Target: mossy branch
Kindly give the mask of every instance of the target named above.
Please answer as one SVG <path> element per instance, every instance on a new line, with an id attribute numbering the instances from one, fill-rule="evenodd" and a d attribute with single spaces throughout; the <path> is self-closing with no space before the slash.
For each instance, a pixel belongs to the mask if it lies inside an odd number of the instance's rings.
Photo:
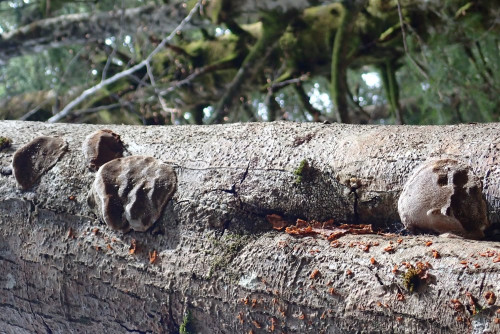
<path id="1" fill-rule="evenodd" d="M 346 38 L 348 34 L 348 27 L 352 16 L 351 13 L 351 9 L 344 5 L 343 10 L 341 14 L 340 23 L 335 35 L 332 51 L 331 70 L 331 92 L 332 98 L 336 106 L 336 118 L 339 123 L 349 123 L 350 120 L 348 112 L 347 95 L 347 85 L 346 78 L 347 70 L 345 62 L 346 48 Z"/>
<path id="2" fill-rule="evenodd" d="M 393 60 L 388 60 L 380 66 L 380 71 L 382 82 L 383 83 L 390 109 L 396 120 L 396 124 L 404 124 L 404 120 L 401 108 L 399 102 L 399 88 L 396 77 L 396 72 L 395 65 Z"/>
<path id="3" fill-rule="evenodd" d="M 270 88 L 267 93 L 264 102 L 266 106 L 268 117 L 268 121 L 274 121 L 276 120 L 278 115 L 278 111 L 280 110 L 280 106 L 278 102 L 276 100 L 274 91 Z"/>
<path id="4" fill-rule="evenodd" d="M 310 98 L 304 90 L 303 86 L 301 85 L 294 85 L 295 92 L 296 92 L 299 99 L 302 105 L 308 112 L 313 118 L 314 121 L 317 122 L 321 121 L 320 116 L 321 118 L 321 111 L 317 109 L 312 106 L 310 102 Z"/>
<path id="5" fill-rule="evenodd" d="M 276 43 L 283 33 L 287 25 L 286 15 L 274 15 L 267 13 L 262 15 L 263 31 L 262 35 L 257 41 L 245 58 L 242 64 L 227 90 L 217 104 L 212 117 L 209 123 L 221 123 L 226 115 L 233 102 L 234 98 L 240 93 L 242 85 L 247 80 L 251 80 L 253 76 L 258 70 L 269 53 L 275 47 Z"/>

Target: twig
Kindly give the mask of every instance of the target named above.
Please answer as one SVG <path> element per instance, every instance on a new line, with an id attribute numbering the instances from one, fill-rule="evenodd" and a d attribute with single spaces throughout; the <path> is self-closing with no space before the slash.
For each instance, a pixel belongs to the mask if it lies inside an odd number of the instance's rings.
<path id="1" fill-rule="evenodd" d="M 397 0 L 398 13 L 399 17 L 400 25 L 402 33 L 402 36 L 405 53 L 410 60 L 413 64 L 419 71 L 426 80 L 430 81 L 430 79 L 428 75 L 424 69 L 422 67 L 411 55 L 408 48 L 406 40 L 406 32 L 404 26 L 405 24 L 403 20 L 402 10 L 401 7 L 400 0 Z"/>
<path id="2" fill-rule="evenodd" d="M 169 87 L 159 92 L 162 97 L 170 93 L 176 89 L 188 84 L 197 77 L 209 72 L 225 68 L 227 66 L 229 66 L 229 62 L 227 63 L 221 63 L 208 65 L 200 68 L 195 69 L 192 73 L 185 78 L 174 83 Z"/>
<path id="3" fill-rule="evenodd" d="M 49 118 L 46 122 L 54 123 L 59 121 L 70 114 L 74 107 L 85 100 L 88 97 L 94 94 L 103 88 L 145 67 L 158 52 L 163 49 L 165 45 L 177 35 L 191 19 L 200 7 L 202 0 L 199 0 L 189 13 L 173 31 L 165 38 L 161 42 L 148 56 L 148 57 L 135 66 L 114 75 L 94 86 L 86 90 L 78 97 L 69 103 L 58 113 Z"/>
<path id="4" fill-rule="evenodd" d="M 292 84 L 298 84 L 305 81 L 309 79 L 309 73 L 305 73 L 307 74 L 304 74 L 299 77 L 282 81 L 274 83 L 271 85 L 271 89 L 275 90 L 286 86 Z"/>
<path id="5" fill-rule="evenodd" d="M 74 115 L 79 116 L 84 114 L 88 114 L 98 112 L 104 110 L 114 109 L 117 108 L 122 107 L 122 104 L 120 103 L 115 103 L 113 104 L 107 105 L 90 108 L 87 109 L 77 110 L 73 113 Z"/>
<path id="6" fill-rule="evenodd" d="M 321 111 L 313 106 L 310 102 L 310 98 L 304 90 L 303 86 L 298 86 L 297 84 L 294 88 L 302 105 L 309 113 L 313 118 L 314 121 L 316 122 L 320 121 L 321 113 Z"/>
<path id="7" fill-rule="evenodd" d="M 120 29 L 118 36 L 116 39 L 116 43 L 114 45 L 111 53 L 108 57 L 105 65 L 102 71 L 101 81 L 102 80 L 103 82 L 106 78 L 108 69 L 111 64 L 112 60 L 114 57 L 116 53 L 118 46 L 118 41 L 121 40 L 122 33 L 122 29 Z M 123 14 L 120 18 L 120 27 L 123 19 Z M 122 10 L 123 12 L 123 7 Z"/>
<path id="8" fill-rule="evenodd" d="M 50 97 L 25 114 L 18 119 L 24 121 L 26 120 L 35 114 L 39 111 L 53 99 L 57 100 L 57 98 L 59 95 L 59 90 L 60 90 L 63 83 L 66 79 L 66 75 L 68 74 L 69 70 L 80 56 L 84 48 L 81 48 L 70 61 L 67 66 L 64 72 L 60 78 L 57 86 L 55 89 L 55 93 L 56 91 L 55 97 L 52 98 Z"/>
<path id="9" fill-rule="evenodd" d="M 149 62 L 147 62 L 146 65 L 147 72 L 150 79 L 150 81 L 155 93 L 157 96 L 160 103 L 161 107 L 165 114 L 165 118 L 169 112 L 171 116 L 171 124 L 175 124 L 175 113 L 167 106 L 166 102 L 162 96 L 161 97 L 160 92 L 158 89 L 156 85 L 155 79 Z"/>
<path id="10" fill-rule="evenodd" d="M 39 104 L 33 109 L 28 112 L 19 118 L 18 119 L 18 120 L 25 121 L 32 116 L 42 109 L 42 108 L 50 102 L 51 102 L 52 98 L 47 98 L 47 99 Z"/>

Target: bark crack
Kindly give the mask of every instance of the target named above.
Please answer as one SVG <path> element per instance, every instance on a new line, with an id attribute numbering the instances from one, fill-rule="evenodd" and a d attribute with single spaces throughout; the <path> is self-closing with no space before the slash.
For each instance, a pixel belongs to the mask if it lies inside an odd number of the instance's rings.
<path id="1" fill-rule="evenodd" d="M 27 332 L 31 332 L 30 331 L 28 328 L 20 326 L 20 325 L 7 321 L 5 323 L 9 326 L 23 330 Z"/>
<path id="2" fill-rule="evenodd" d="M 148 331 L 141 331 L 136 329 L 132 329 L 127 327 L 123 324 L 119 322 L 117 322 L 119 325 L 129 333 L 137 333 L 142 334 L 151 333 Z"/>
<path id="3" fill-rule="evenodd" d="M 238 192 L 236 188 L 238 183 L 238 181 L 234 182 L 236 183 L 233 183 L 230 189 L 223 189 L 225 188 L 219 189 L 214 189 L 211 191 L 221 191 L 230 194 L 234 195 L 238 201 L 241 208 L 242 203 L 241 198 L 240 200 Z M 250 164 L 250 162 L 249 162 L 243 173 L 239 182 L 239 185 L 241 185 L 245 180 L 249 172 Z"/>
<path id="4" fill-rule="evenodd" d="M 386 285 L 385 285 L 380 277 L 377 272 L 374 272 L 374 275 L 378 282 L 381 286 L 386 287 Z"/>
<path id="5" fill-rule="evenodd" d="M 14 261 L 1 256 L 0 257 L 0 261 L 3 261 L 8 262 L 17 266 L 17 263 Z"/>
<path id="6" fill-rule="evenodd" d="M 251 162 L 249 160 L 249 162 L 240 181 L 240 185 L 244 182 L 248 174 Z"/>
<path id="7" fill-rule="evenodd" d="M 484 289 L 484 284 L 486 277 L 487 273 L 485 271 L 482 276 L 481 284 L 480 285 L 479 292 L 482 296 L 483 287 Z"/>
<path id="8" fill-rule="evenodd" d="M 354 196 L 353 210 L 354 214 L 354 220 L 355 224 L 358 224 L 359 222 L 359 215 L 358 208 L 359 200 L 359 196 L 356 191 L 358 189 L 354 188 L 351 188 L 351 192 Z"/>
<path id="9" fill-rule="evenodd" d="M 300 258 L 299 262 L 295 270 L 294 271 L 294 277 L 292 283 L 291 282 L 290 286 L 295 286 L 297 282 L 298 277 L 299 279 L 299 274 L 302 269 L 303 265 L 304 267 L 305 262 L 303 258 Z"/>
<path id="10" fill-rule="evenodd" d="M 37 315 L 33 310 L 30 293 L 29 292 L 29 288 L 28 281 L 26 273 L 26 266 L 24 262 L 23 265 L 23 273 L 25 284 L 26 293 L 28 306 L 29 306 L 29 310 L 33 316 L 33 320 L 37 318 Z M 38 315 L 48 334 L 52 334 L 53 333 L 51 329 L 40 314 L 38 314 Z M 31 209 L 30 214 L 30 218 L 31 216 L 31 212 L 33 212 Z"/>
<path id="11" fill-rule="evenodd" d="M 30 295 L 27 274 L 26 265 L 26 261 L 22 261 L 22 273 L 24 280 L 25 284 L 24 284 L 29 310 L 33 316 L 33 320 L 37 318 L 37 314 L 33 310 L 32 303 L 32 299 Z M 37 207 L 32 201 L 28 201 L 29 206 L 28 209 L 28 218 L 27 220 L 30 226 L 33 224 L 33 216 L 37 214 Z M 48 334 L 52 334 L 53 333 L 51 329 L 40 314 L 38 314 L 38 318 L 39 317 Z"/>

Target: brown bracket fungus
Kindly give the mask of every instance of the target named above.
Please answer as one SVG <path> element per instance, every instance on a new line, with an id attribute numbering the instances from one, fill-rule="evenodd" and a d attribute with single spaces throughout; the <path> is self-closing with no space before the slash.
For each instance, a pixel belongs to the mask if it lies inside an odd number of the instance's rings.
<path id="1" fill-rule="evenodd" d="M 482 194 L 482 185 L 480 180 L 472 171 L 470 167 L 463 163 L 452 159 L 441 159 L 426 162 L 416 169 L 405 184 L 398 202 L 398 211 L 402 221 L 406 228 L 413 232 L 422 231 L 442 233 L 452 233 L 466 238 L 477 239 L 484 237 L 484 230 L 488 227 L 487 206 Z"/>
<path id="2" fill-rule="evenodd" d="M 165 205 L 170 200 L 176 189 L 177 179 L 176 174 L 173 168 L 152 157 L 135 156 L 115 159 L 103 165 L 98 171 L 92 187 L 91 200 L 95 205 L 106 224 L 116 230 L 126 232 L 132 229 L 136 231 L 145 231 L 151 227 L 160 216 Z"/>
<path id="3" fill-rule="evenodd" d="M 42 175 L 52 168 L 65 152 L 67 148 L 66 142 L 61 138 L 44 136 L 40 136 L 30 142 L 16 151 L 13 157 L 12 165 L 15 178 L 20 187 L 25 190 L 31 188 Z"/>
<path id="4" fill-rule="evenodd" d="M 82 149 L 85 159 L 90 170 L 96 171 L 104 164 L 112 160 L 123 156 L 124 146 L 119 135 L 108 129 L 99 130 L 87 136 L 82 145 Z"/>

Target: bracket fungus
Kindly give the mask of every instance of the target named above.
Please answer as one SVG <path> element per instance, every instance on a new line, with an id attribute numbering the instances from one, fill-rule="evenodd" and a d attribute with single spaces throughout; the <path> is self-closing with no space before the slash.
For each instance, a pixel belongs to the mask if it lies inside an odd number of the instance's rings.
<path id="1" fill-rule="evenodd" d="M 124 146 L 119 135 L 108 129 L 99 130 L 87 136 L 82 145 L 82 149 L 85 159 L 90 170 L 96 171 L 104 164 L 112 160 L 123 156 Z"/>
<path id="2" fill-rule="evenodd" d="M 479 178 L 475 175 L 470 167 L 463 163 L 452 159 L 439 159 L 426 162 L 416 169 L 405 184 L 398 201 L 398 211 L 402 221 L 406 228 L 413 232 L 419 231 L 441 233 L 452 233 L 466 238 L 477 239 L 484 237 L 484 230 L 488 227 L 487 208 L 482 192 L 482 184 Z"/>
<path id="3" fill-rule="evenodd" d="M 112 160 L 101 166 L 96 175 L 90 195 L 90 204 L 95 206 L 106 224 L 116 230 L 127 232 L 132 229 L 136 231 L 146 231 L 158 220 L 164 207 L 171 198 L 176 190 L 177 180 L 176 174 L 173 168 L 152 157 L 138 156 L 130 156 Z"/>
<path id="4" fill-rule="evenodd" d="M 65 152 L 67 148 L 66 142 L 62 138 L 43 136 L 41 136 L 36 138 L 16 151 L 13 157 L 12 165 L 15 178 L 21 189 L 25 190 L 31 188 L 42 175 L 52 168 Z"/>

